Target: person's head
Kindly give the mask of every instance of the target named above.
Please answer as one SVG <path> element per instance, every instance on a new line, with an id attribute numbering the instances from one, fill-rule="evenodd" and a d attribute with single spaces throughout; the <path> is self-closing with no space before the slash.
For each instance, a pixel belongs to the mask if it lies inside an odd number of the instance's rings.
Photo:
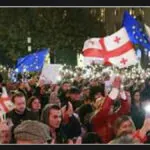
<path id="1" fill-rule="evenodd" d="M 7 124 L 6 122 L 1 122 L 0 125 L 0 143 L 2 144 L 6 144 L 10 143 L 11 139 L 11 129 Z"/>
<path id="2" fill-rule="evenodd" d="M 88 121 L 89 123 L 90 115 L 93 111 L 94 111 L 92 106 L 89 104 L 84 104 L 80 106 L 77 113 L 78 113 L 81 123 L 85 125 L 85 123 L 86 125 Z"/>
<path id="3" fill-rule="evenodd" d="M 30 79 L 29 82 L 30 85 L 35 85 L 37 81 L 37 77 L 34 77 Z"/>
<path id="4" fill-rule="evenodd" d="M 26 107 L 26 102 L 25 95 L 21 92 L 17 92 L 13 95 L 12 99 L 12 103 L 13 102 L 15 106 L 15 110 L 19 113 L 23 113 L 25 111 Z"/>
<path id="5" fill-rule="evenodd" d="M 50 131 L 49 127 L 45 124 L 37 121 L 25 120 L 27 121 L 24 121 L 14 129 L 14 136 L 17 144 L 44 144 L 48 143 L 51 139 L 50 135 Z"/>
<path id="6" fill-rule="evenodd" d="M 34 111 L 37 112 L 41 109 L 41 103 L 39 99 L 37 97 L 33 96 L 30 98 L 29 99 L 27 104 L 28 108 L 29 108 Z"/>
<path id="7" fill-rule="evenodd" d="M 95 100 L 99 98 L 104 97 L 105 93 L 104 95 L 105 91 L 104 93 L 104 88 L 101 86 L 95 86 L 94 88 L 93 86 L 90 90 L 90 95 L 91 99 Z"/>
<path id="8" fill-rule="evenodd" d="M 94 79 L 93 78 L 90 82 L 90 84 L 92 87 L 97 86 L 98 86 L 98 81 Z"/>
<path id="9" fill-rule="evenodd" d="M 89 87 L 83 87 L 82 92 L 83 95 L 88 96 L 90 95 L 90 91 Z"/>
<path id="10" fill-rule="evenodd" d="M 71 85 L 70 84 L 70 83 L 66 81 L 62 83 L 61 87 L 64 92 L 68 91 L 69 90 Z"/>
<path id="11" fill-rule="evenodd" d="M 119 117 L 115 122 L 114 126 L 114 130 L 117 137 L 122 136 L 120 135 L 132 134 L 135 130 L 135 126 L 132 120 L 129 116 L 124 115 L 124 116 Z"/>
<path id="12" fill-rule="evenodd" d="M 68 94 L 69 92 L 69 98 L 70 96 L 71 100 L 77 101 L 80 100 L 80 90 L 78 88 L 74 87 L 73 87 L 69 90 Z"/>
<path id="13" fill-rule="evenodd" d="M 140 92 L 141 91 L 137 90 L 133 92 L 132 98 L 133 104 L 135 102 L 139 102 L 140 100 Z"/>
<path id="14" fill-rule="evenodd" d="M 102 141 L 98 134 L 97 134 L 93 132 L 89 132 L 85 134 L 82 139 L 82 144 L 98 144 L 102 143 Z"/>
<path id="15" fill-rule="evenodd" d="M 19 86 L 20 89 L 24 89 L 25 88 L 25 84 L 22 82 L 20 82 L 18 86 Z"/>
<path id="16" fill-rule="evenodd" d="M 120 137 L 116 139 L 109 143 L 112 144 L 140 144 L 140 141 L 132 136 L 133 135 L 128 134 L 127 135 L 123 135 Z"/>
<path id="17" fill-rule="evenodd" d="M 84 102 L 84 104 L 91 104 L 91 100 L 89 96 L 84 96 L 83 100 Z"/>
<path id="18" fill-rule="evenodd" d="M 52 128 L 55 129 L 59 128 L 62 120 L 61 108 L 57 105 L 53 104 L 47 104 L 42 111 L 41 120 L 42 122 L 48 125 Z"/>

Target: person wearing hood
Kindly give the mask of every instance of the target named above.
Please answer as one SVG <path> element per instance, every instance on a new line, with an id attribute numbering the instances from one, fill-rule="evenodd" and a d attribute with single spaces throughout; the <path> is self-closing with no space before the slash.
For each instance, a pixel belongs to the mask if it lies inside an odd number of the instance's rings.
<path id="1" fill-rule="evenodd" d="M 77 119 L 75 115 L 73 113 L 73 109 L 71 103 L 69 103 L 68 110 L 65 105 L 62 109 L 57 105 L 53 104 L 47 104 L 43 110 L 42 113 L 41 117 L 41 121 L 46 124 L 50 127 L 50 134 L 53 139 L 55 139 L 55 142 L 59 144 L 66 143 L 67 143 L 69 139 L 73 139 L 75 137 L 79 137 L 81 133 L 80 123 Z"/>

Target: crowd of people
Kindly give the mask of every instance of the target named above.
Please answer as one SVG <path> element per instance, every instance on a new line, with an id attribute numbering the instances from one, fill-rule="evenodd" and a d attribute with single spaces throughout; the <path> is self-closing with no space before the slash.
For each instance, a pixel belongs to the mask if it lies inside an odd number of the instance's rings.
<path id="1" fill-rule="evenodd" d="M 136 79 L 131 76 L 125 79 L 122 76 L 126 74 L 114 74 L 112 79 L 110 72 L 102 72 L 102 70 L 96 70 L 98 75 L 93 72 L 92 69 L 90 73 L 94 75 L 93 77 L 78 68 L 72 72 L 71 80 L 69 80 L 70 75 L 63 76 L 65 71 L 62 71 L 62 77 L 57 84 L 49 83 L 51 84 L 44 84 L 44 81 L 39 81 L 39 76 L 37 75 L 31 77 L 27 80 L 18 79 L 18 82 L 12 83 L 13 82 L 4 83 L 2 77 L 0 81 L 0 92 L 3 93 L 3 88 L 4 86 L 10 99 L 14 104 L 15 108 L 12 110 L 6 113 L 6 119 L 0 122 L 0 143 L 3 144 L 144 144 L 150 142 L 150 111 L 146 111 L 145 107 L 149 105 L 150 101 L 150 76 L 142 77 L 142 79 L 139 77 L 141 73 L 137 74 Z"/>

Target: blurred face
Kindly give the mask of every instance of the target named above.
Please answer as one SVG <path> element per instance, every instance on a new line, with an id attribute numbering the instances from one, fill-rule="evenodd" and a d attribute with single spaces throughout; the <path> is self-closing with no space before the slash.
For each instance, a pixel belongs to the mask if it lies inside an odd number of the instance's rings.
<path id="1" fill-rule="evenodd" d="M 89 96 L 90 92 L 90 90 L 88 88 L 87 90 L 83 90 L 83 95 Z"/>
<path id="2" fill-rule="evenodd" d="M 1 127 L 0 130 L 0 141 L 2 144 L 6 144 L 10 142 L 11 138 L 11 133 L 9 127 L 5 124 L 1 124 L 0 127 Z"/>
<path id="3" fill-rule="evenodd" d="M 91 87 L 92 86 L 97 86 L 98 84 L 98 82 L 93 80 L 90 82 Z"/>
<path id="4" fill-rule="evenodd" d="M 70 94 L 71 100 L 77 101 L 80 100 L 80 94 L 76 93 L 74 94 Z"/>
<path id="5" fill-rule="evenodd" d="M 70 84 L 69 83 L 64 83 L 66 84 L 63 84 L 62 88 L 65 92 L 66 91 L 70 89 Z"/>
<path id="6" fill-rule="evenodd" d="M 19 87 L 22 89 L 25 87 L 24 83 L 21 83 Z"/>
<path id="7" fill-rule="evenodd" d="M 102 96 L 100 92 L 96 93 L 98 94 L 95 94 L 94 98 L 97 99 L 101 97 Z"/>
<path id="8" fill-rule="evenodd" d="M 32 109 L 35 111 L 39 111 L 41 108 L 41 104 L 39 99 L 35 99 L 32 103 Z"/>
<path id="9" fill-rule="evenodd" d="M 56 129 L 60 127 L 61 119 L 61 110 L 51 109 L 50 112 L 49 119 L 49 123 L 50 127 Z"/>
<path id="10" fill-rule="evenodd" d="M 25 111 L 26 105 L 26 101 L 24 96 L 20 97 L 17 97 L 14 99 L 15 109 L 18 113 L 23 113 Z"/>
<path id="11" fill-rule="evenodd" d="M 140 101 L 140 93 L 138 92 L 137 91 L 134 95 L 134 100 L 136 101 Z"/>
<path id="12" fill-rule="evenodd" d="M 117 131 L 117 135 L 120 135 L 124 133 L 130 134 L 134 131 L 133 130 L 132 124 L 130 120 L 126 121 L 125 121 L 122 123 Z"/>

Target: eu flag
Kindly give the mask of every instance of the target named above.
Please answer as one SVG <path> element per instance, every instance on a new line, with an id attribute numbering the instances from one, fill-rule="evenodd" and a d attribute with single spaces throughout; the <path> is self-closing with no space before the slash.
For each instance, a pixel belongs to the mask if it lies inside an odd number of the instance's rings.
<path id="1" fill-rule="evenodd" d="M 135 19 L 126 11 L 124 13 L 122 25 L 123 23 L 123 25 L 126 29 L 129 37 L 132 43 L 135 44 L 139 45 L 145 48 L 146 49 L 150 50 L 150 44 L 148 36 L 144 30 L 144 26 L 142 26 L 142 24 Z"/>
<path id="2" fill-rule="evenodd" d="M 49 53 L 49 49 L 43 49 L 40 51 L 38 51 L 34 53 L 27 55 L 24 57 L 18 59 L 17 62 L 16 68 L 15 71 L 19 73 L 23 72 L 27 72 L 40 71 L 42 69 L 45 59 L 45 58 L 48 54 Z"/>

